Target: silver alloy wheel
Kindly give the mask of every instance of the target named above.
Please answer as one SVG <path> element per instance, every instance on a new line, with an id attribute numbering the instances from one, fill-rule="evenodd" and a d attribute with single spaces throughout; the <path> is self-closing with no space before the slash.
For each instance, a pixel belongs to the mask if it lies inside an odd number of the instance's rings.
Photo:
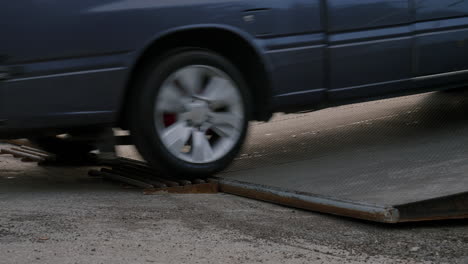
<path id="1" fill-rule="evenodd" d="M 163 83 L 156 99 L 155 110 L 155 121 L 157 133 L 164 145 L 173 155 L 182 160 L 193 163 L 208 163 L 220 159 L 232 150 L 240 138 L 244 123 L 244 106 L 241 95 L 234 81 L 224 72 L 211 66 L 201 65 L 191 65 L 180 69 L 169 76 Z"/>

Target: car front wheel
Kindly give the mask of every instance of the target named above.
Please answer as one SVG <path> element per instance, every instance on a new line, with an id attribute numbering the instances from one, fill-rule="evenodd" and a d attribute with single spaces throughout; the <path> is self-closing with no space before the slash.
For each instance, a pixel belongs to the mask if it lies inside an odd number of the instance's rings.
<path id="1" fill-rule="evenodd" d="M 142 155 L 152 166 L 166 174 L 183 176 L 192 178 L 209 176 L 225 168 L 236 156 L 245 138 L 248 125 L 250 109 L 250 95 L 242 76 L 236 67 L 223 57 L 212 52 L 199 50 L 189 50 L 167 56 L 149 65 L 137 83 L 136 92 L 133 97 L 131 120 L 131 132 L 137 148 Z"/>

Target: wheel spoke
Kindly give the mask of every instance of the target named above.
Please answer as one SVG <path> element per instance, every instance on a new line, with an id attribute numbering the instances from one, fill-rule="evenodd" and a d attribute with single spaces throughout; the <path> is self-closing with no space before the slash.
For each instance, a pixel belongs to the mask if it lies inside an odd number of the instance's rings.
<path id="1" fill-rule="evenodd" d="M 225 137 L 229 137 L 234 135 L 234 133 L 238 133 L 239 132 L 242 125 L 242 118 L 232 113 L 211 113 L 210 116 L 212 125 L 211 129 L 215 131 L 218 135 Z"/>
<path id="2" fill-rule="evenodd" d="M 178 122 L 165 129 L 162 135 L 162 140 L 168 148 L 175 152 L 180 152 L 187 142 L 189 140 L 192 130 L 190 127 L 186 126 L 185 122 Z"/>
<path id="3" fill-rule="evenodd" d="M 179 74 L 176 78 L 179 82 L 184 90 L 187 94 L 187 95 L 192 96 L 198 94 L 201 90 L 203 75 L 204 71 L 200 68 L 195 67 L 192 67 L 185 69 L 179 73 Z"/>
<path id="4" fill-rule="evenodd" d="M 213 150 L 207 138 L 205 133 L 201 131 L 194 131 L 192 135 L 192 150 L 193 160 L 198 162 L 202 162 L 206 160 L 210 160 L 213 155 L 214 155 Z"/>
<path id="5" fill-rule="evenodd" d="M 243 99 L 235 81 L 221 69 L 208 65 L 193 64 L 178 69 L 169 76 L 163 83 L 155 103 L 154 114 L 154 119 L 156 123 L 156 131 L 166 150 L 182 161 L 200 164 L 212 162 L 228 154 L 239 141 L 242 131 L 246 129 L 244 125 L 244 106 Z"/>
<path id="6" fill-rule="evenodd" d="M 239 95 L 235 92 L 236 90 L 229 81 L 223 78 L 217 77 L 212 77 L 207 85 L 203 94 L 203 97 L 210 101 L 211 104 L 215 107 L 219 107 L 221 106 L 235 104 L 239 102 Z"/>
<path id="7" fill-rule="evenodd" d="M 184 111 L 183 96 L 174 85 L 167 85 L 162 87 L 156 107 L 158 113 L 159 112 L 179 113 L 183 111 Z"/>
<path id="8" fill-rule="evenodd" d="M 239 116 L 233 113 L 223 112 L 214 112 L 209 114 L 211 122 L 215 125 L 226 125 L 237 129 L 241 127 L 242 117 Z"/>

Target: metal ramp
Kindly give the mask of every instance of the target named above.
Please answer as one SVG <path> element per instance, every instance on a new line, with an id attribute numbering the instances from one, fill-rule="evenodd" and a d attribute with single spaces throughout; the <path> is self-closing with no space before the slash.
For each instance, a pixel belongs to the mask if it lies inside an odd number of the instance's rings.
<path id="1" fill-rule="evenodd" d="M 242 155 L 227 171 L 219 175 L 220 190 L 228 193 L 309 210 L 387 223 L 468 217 L 468 95 L 464 94 L 453 94 L 433 93 L 340 107 L 307 114 L 277 116 L 272 122 L 254 125 L 249 141 Z"/>

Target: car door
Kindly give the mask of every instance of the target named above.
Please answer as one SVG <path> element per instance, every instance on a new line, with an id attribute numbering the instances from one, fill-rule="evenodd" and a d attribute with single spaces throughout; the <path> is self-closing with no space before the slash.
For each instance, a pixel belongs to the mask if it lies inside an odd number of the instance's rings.
<path id="1" fill-rule="evenodd" d="M 266 54 L 273 66 L 271 70 L 274 98 L 274 106 L 278 111 L 290 108 L 294 109 L 318 104 L 324 100 L 326 94 L 325 71 L 324 63 L 326 50 L 322 6 L 320 0 L 297 0 L 287 1 L 281 0 L 279 1 L 267 1 L 270 5 L 275 3 L 275 7 L 271 9 L 272 16 L 265 24 L 271 32 L 265 35 L 257 35 Z"/>
<path id="2" fill-rule="evenodd" d="M 414 0 L 415 16 L 416 23 L 415 26 L 415 74 L 418 80 L 426 80 L 432 83 L 446 82 L 448 77 L 452 81 L 468 79 L 468 1 L 462 0 Z"/>
<path id="3" fill-rule="evenodd" d="M 412 31 L 411 27 L 412 17 L 409 0 L 325 0 L 326 4 L 328 40 L 328 59 L 329 99 L 337 100 L 368 96 L 375 96 L 393 92 L 403 89 L 407 89 L 412 75 Z"/>

